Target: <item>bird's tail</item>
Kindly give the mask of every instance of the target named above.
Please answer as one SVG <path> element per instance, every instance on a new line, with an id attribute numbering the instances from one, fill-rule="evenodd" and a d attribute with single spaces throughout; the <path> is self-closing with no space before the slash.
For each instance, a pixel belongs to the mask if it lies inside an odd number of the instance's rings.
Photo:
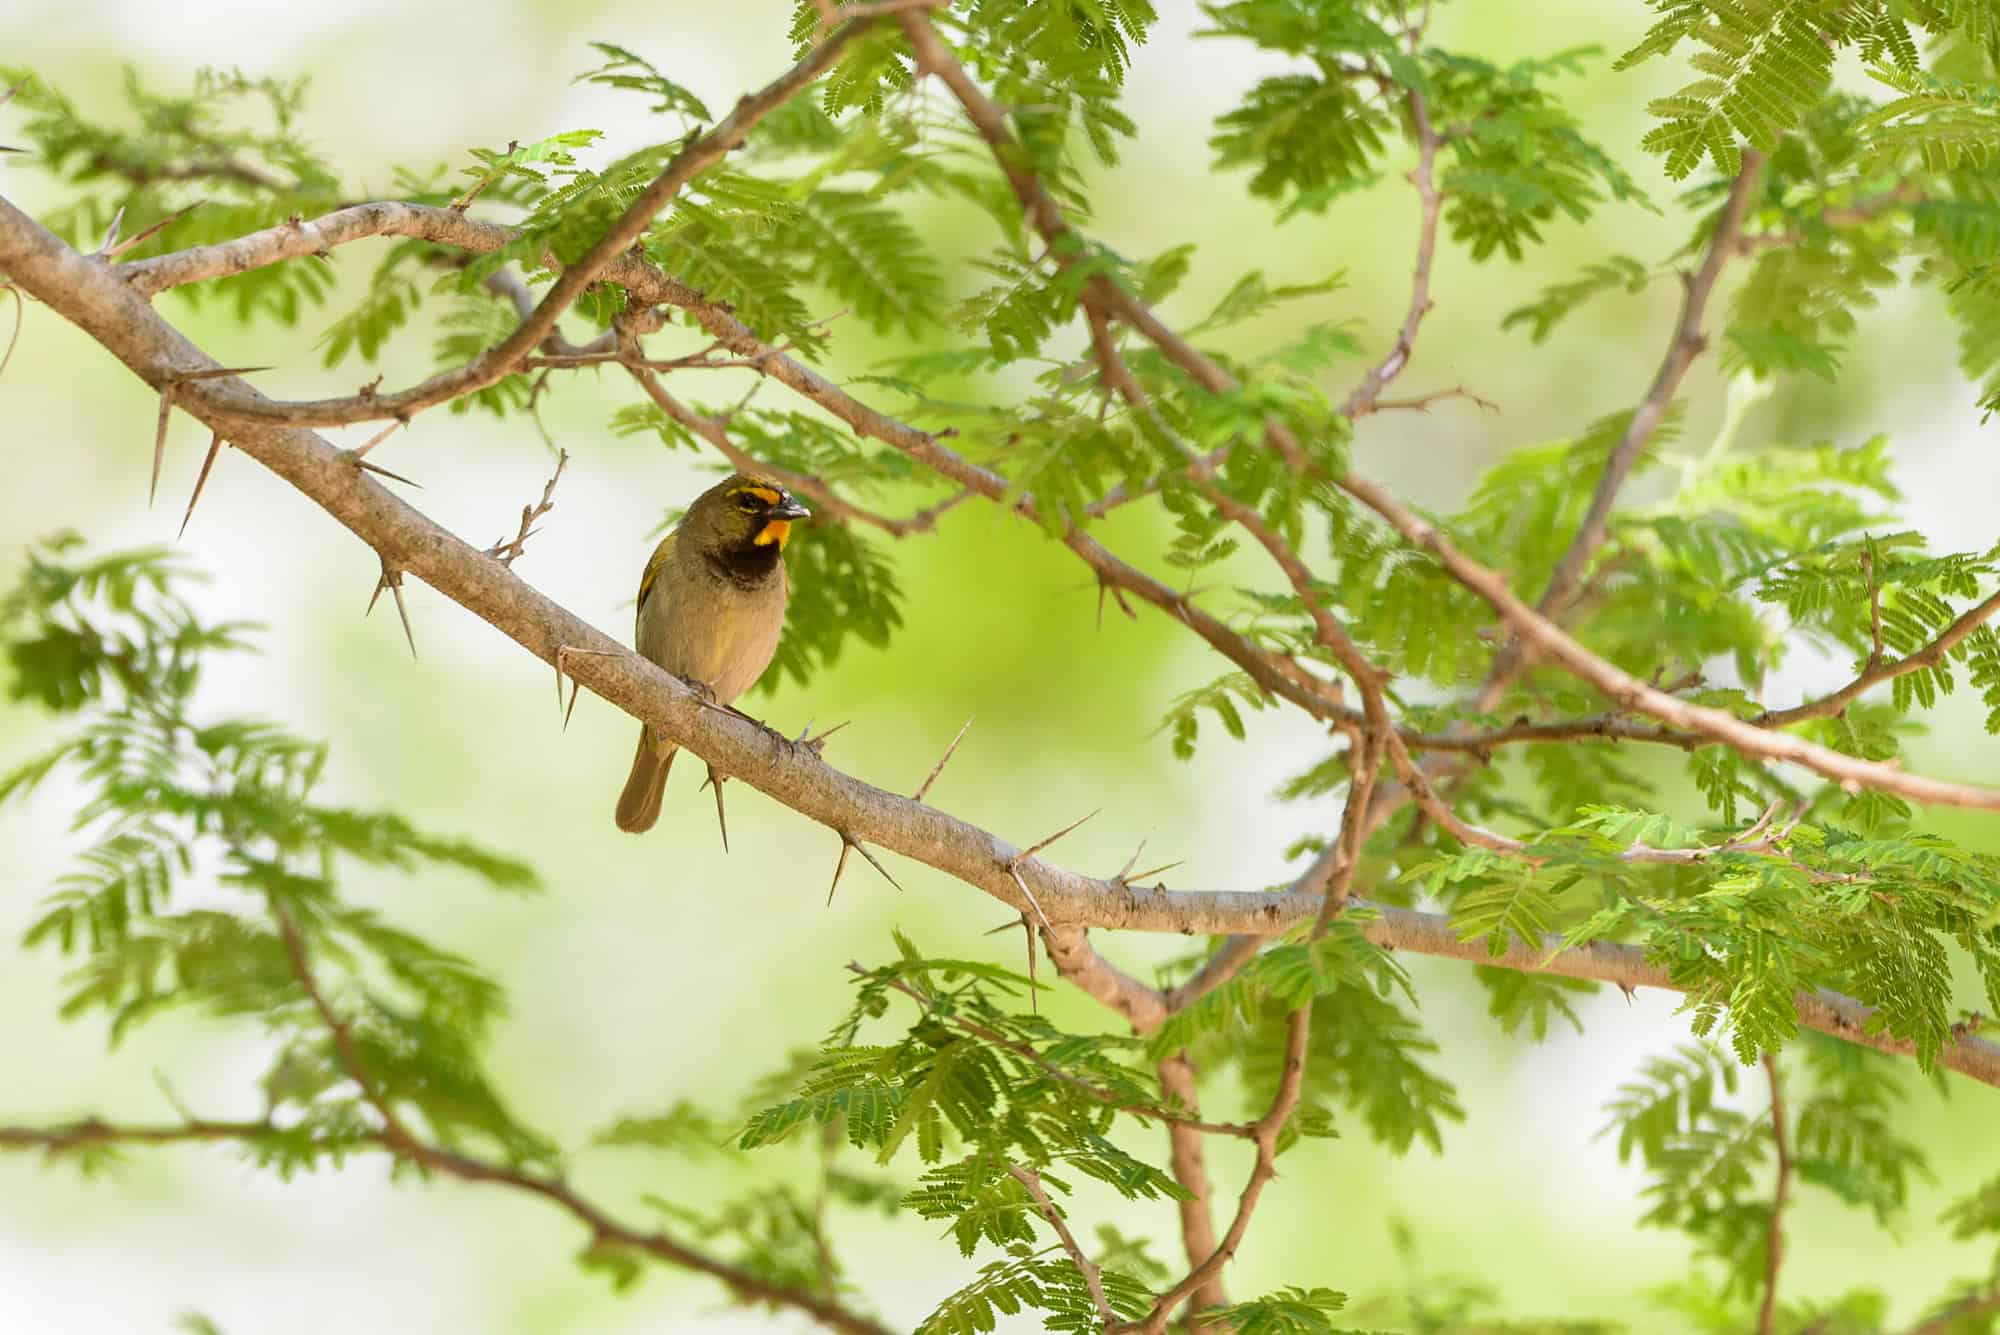
<path id="1" fill-rule="evenodd" d="M 637 750 L 630 773 L 617 803 L 615 817 L 618 828 L 629 833 L 642 833 L 654 826 L 661 809 L 663 792 L 676 748 L 662 745 L 654 740 L 649 729 L 642 725 Z"/>

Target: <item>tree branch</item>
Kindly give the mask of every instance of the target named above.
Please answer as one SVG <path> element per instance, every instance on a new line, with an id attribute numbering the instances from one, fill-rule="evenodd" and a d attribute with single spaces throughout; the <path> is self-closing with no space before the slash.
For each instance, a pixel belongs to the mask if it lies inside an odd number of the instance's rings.
<path id="1" fill-rule="evenodd" d="M 728 311 L 630 252 L 606 266 L 603 279 L 624 286 L 639 302 L 685 308 L 718 343 L 767 376 L 822 407 L 862 437 L 878 440 L 926 465 L 968 492 L 1011 507 L 1024 520 L 1039 521 L 1031 497 L 1014 497 L 1007 479 L 951 451 L 939 438 L 864 404 L 817 372 L 762 341 Z M 305 224 L 279 226 L 240 239 L 117 267 L 134 291 L 148 296 L 171 287 L 227 275 L 376 235 L 415 236 L 482 254 L 511 242 L 514 229 L 426 206 L 387 202 L 356 206 Z M 1360 721 L 1360 714 L 1341 705 L 1325 684 L 1283 656 L 1269 652 L 1194 605 L 1190 599 L 1116 557 L 1086 533 L 1072 527 L 1062 538 L 1106 587 L 1134 594 L 1180 620 L 1269 691 L 1324 721 Z M 185 406 L 205 387 L 189 385 L 178 402 Z"/>
<path id="2" fill-rule="evenodd" d="M 1435 527 L 1402 505 L 1377 485 L 1350 473 L 1339 485 L 1381 515 L 1411 543 L 1434 553 L 1452 576 L 1490 604 L 1525 644 L 1626 708 L 1711 738 L 1755 759 L 1797 763 L 1851 791 L 1870 790 L 1892 793 L 1921 804 L 2000 810 L 2000 790 L 1946 782 L 1906 773 L 1893 763 L 1860 760 L 1789 734 L 1766 730 L 1720 710 L 1690 703 L 1644 683 L 1590 651 L 1513 593 L 1502 575 L 1467 558 Z"/>
<path id="3" fill-rule="evenodd" d="M 1408 89 L 1407 98 L 1418 143 L 1419 161 L 1408 177 L 1419 193 L 1420 211 L 1417 252 L 1409 306 L 1392 348 L 1380 363 L 1371 368 L 1343 405 L 1342 413 L 1352 420 L 1388 406 L 1379 399 L 1381 391 L 1408 365 L 1421 322 L 1433 305 L 1429 292 L 1442 199 L 1435 185 L 1435 162 L 1442 141 L 1432 125 L 1425 98 L 1416 89 Z M 1430 400 L 1420 399 L 1404 406 L 1423 406 Z"/>
<path id="4" fill-rule="evenodd" d="M 1780 727 L 1812 719 L 1838 715 L 1850 703 L 1875 685 L 1921 670 L 1941 666 L 1949 652 L 2000 611 L 2000 591 L 1993 596 L 1962 614 L 1933 641 L 1903 658 L 1887 663 L 1879 662 L 1879 655 L 1873 655 L 1858 676 L 1835 692 L 1786 709 L 1767 711 L 1750 720 L 1755 726 Z"/>
<path id="5" fill-rule="evenodd" d="M 1054 1230 L 1063 1249 L 1070 1257 L 1080 1274 L 1099 1314 L 1101 1325 L 1108 1330 L 1115 1318 L 1103 1288 L 1100 1268 L 1091 1262 L 1070 1231 L 1062 1215 L 1047 1195 L 1036 1172 L 1030 1168 L 1009 1164 L 1007 1170 L 1029 1195 L 1037 1211 Z"/>
<path id="6" fill-rule="evenodd" d="M 1168 1125 L 1171 1170 L 1176 1181 L 1189 1195 L 1177 1203 L 1184 1251 L 1191 1272 L 1218 1248 L 1213 1215 L 1213 1187 L 1206 1168 L 1204 1139 L 1198 1131 L 1178 1123 Z M 1192 1115 L 1199 1113 L 1197 1072 L 1184 1051 L 1161 1061 L 1157 1073 L 1165 1099 L 1180 1104 Z M 1227 1299 L 1219 1277 L 1211 1277 L 1189 1292 L 1187 1303 L 1190 1314 L 1226 1304 Z"/>
<path id="7" fill-rule="evenodd" d="M 1763 165 L 1763 154 L 1747 148 L 1700 265 L 1687 279 L 1681 316 L 1652 383 L 1611 452 L 1585 515 L 1536 606 L 1537 613 L 1551 618 L 1560 614 L 1575 593 L 1592 558 L 1605 540 L 1609 517 L 1618 493 L 1665 415 L 1689 367 L 1707 345 L 1702 326 L 1707 304 L 1726 264 L 1737 251 L 1743 220 Z M 1511 641 L 1497 658 L 1479 697 L 1481 713 L 1490 709 L 1525 664 L 1523 644 Z"/>
<path id="8" fill-rule="evenodd" d="M 1788 1201 L 1793 1162 L 1786 1130 L 1781 1080 L 1775 1057 L 1767 1051 L 1761 1059 L 1769 1084 L 1771 1128 L 1777 1165 L 1777 1172 L 1768 1231 L 1764 1289 L 1757 1330 L 1759 1335 L 1772 1335 L 1775 1320 L 1777 1287 L 1783 1256 L 1782 1216 Z"/>
<path id="9" fill-rule="evenodd" d="M 565 668 L 601 697 L 809 819 L 916 859 L 991 895 L 1021 913 L 1030 909 L 1014 878 L 1019 875 L 1057 925 L 1267 937 L 1316 915 L 1321 895 L 1220 892 L 1153 893 L 1114 881 L 1086 878 L 1034 857 L 1006 870 L 1018 848 L 948 814 L 841 774 L 807 747 L 785 747 L 752 723 L 707 706 L 683 684 L 590 626 L 393 495 L 354 465 L 348 455 L 307 430 L 247 426 L 232 432 L 233 443 L 293 485 L 397 567 L 407 570 L 552 665 L 562 653 Z M 0 199 L 0 267 L 12 281 L 89 334 L 148 383 L 158 386 L 217 365 L 151 310 L 143 298 L 106 268 L 79 255 L 5 201 Z M 1386 944 L 1485 963 L 1484 946 L 1458 942 L 1446 919 L 1386 915 L 1367 926 Z M 1650 986 L 1672 986 L 1662 970 L 1641 970 L 1642 955 L 1601 957 L 1593 952 L 1631 949 L 1603 945 L 1563 953 L 1545 962 L 1550 970 Z M 1914 1045 L 1863 1031 L 1869 1008 L 1838 998 L 1800 1013 L 1808 1026 L 1888 1051 L 1910 1053 Z M 259 397 L 239 379 L 188 382 L 179 404 L 213 426 L 225 420 L 227 403 Z M 2000 1085 L 2000 1049 L 1967 1035 L 1939 1057 L 1943 1065 Z M 1430 529 L 1379 496 L 1407 524 L 1406 535 L 1421 543 Z M 1524 946 L 1516 968 L 1541 968 L 1546 950 Z M 1344 485 L 1374 496 L 1368 484 L 1351 478 Z M 1072 535 L 1072 545 L 1096 546 L 1086 535 Z M 1514 616 L 1533 617 L 1516 599 Z M 1773 736 L 1751 728 L 1761 746 Z"/>
<path id="10" fill-rule="evenodd" d="M 857 1335 L 891 1335 L 890 1328 L 845 1308 L 831 1299 L 771 1282 L 737 1266 L 689 1248 L 664 1235 L 636 1229 L 617 1220 L 556 1178 L 539 1175 L 417 1141 L 398 1149 L 378 1132 L 369 1143 L 403 1157 L 416 1157 L 426 1169 L 465 1182 L 507 1186 L 551 1202 L 586 1226 L 597 1241 L 631 1248 L 666 1263 L 718 1279 L 742 1301 L 804 1312 L 829 1328 Z M 52 1155 L 123 1144 L 158 1145 L 191 1142 L 244 1142 L 280 1132 L 268 1122 L 224 1122 L 197 1120 L 158 1126 L 120 1124 L 89 1118 L 48 1128 L 0 1126 L 0 1150 L 40 1149 Z"/>
<path id="11" fill-rule="evenodd" d="M 1215 1282 L 1240 1245 L 1266 1185 L 1274 1177 L 1278 1136 L 1298 1105 L 1303 1082 L 1313 1007 L 1310 1002 L 1292 1011 L 1287 1021 L 1287 1039 L 1283 1068 L 1270 1105 L 1255 1125 L 1256 1158 L 1228 1230 L 1213 1251 L 1158 1300 L 1146 1318 L 1118 1329 L 1142 1335 L 1160 1335 L 1176 1307 Z"/>
<path id="12" fill-rule="evenodd" d="M 736 445 L 723 421 L 697 413 L 672 395 L 653 370 L 630 365 L 626 368 L 644 391 L 669 418 L 704 439 L 740 471 L 756 471 L 775 478 L 796 493 L 810 498 L 825 516 L 867 524 L 897 537 L 934 530 L 937 518 L 973 493 L 962 490 L 947 500 L 901 519 L 881 515 L 846 500 L 819 478 L 756 459 Z"/>
<path id="13" fill-rule="evenodd" d="M 841 25 L 779 79 L 739 101 L 728 116 L 711 130 L 690 140 L 579 261 L 564 269 L 530 314 L 504 339 L 468 364 L 433 376 L 408 389 L 385 394 L 368 392 L 344 398 L 298 402 L 248 401 L 233 405 L 239 422 L 325 426 L 391 418 L 406 419 L 417 411 L 481 389 L 519 370 L 521 362 L 542 343 L 577 296 L 631 246 L 685 185 L 741 144 L 749 129 L 817 79 L 871 20 L 861 19 Z"/>

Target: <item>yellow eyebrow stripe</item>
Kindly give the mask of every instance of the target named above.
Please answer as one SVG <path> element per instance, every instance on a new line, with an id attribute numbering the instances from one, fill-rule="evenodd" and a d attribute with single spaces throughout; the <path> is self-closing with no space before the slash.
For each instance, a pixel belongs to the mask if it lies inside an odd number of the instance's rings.
<path id="1" fill-rule="evenodd" d="M 782 498 L 780 493 L 771 487 L 760 485 L 750 485 L 740 489 L 770 505 L 776 506 Z"/>

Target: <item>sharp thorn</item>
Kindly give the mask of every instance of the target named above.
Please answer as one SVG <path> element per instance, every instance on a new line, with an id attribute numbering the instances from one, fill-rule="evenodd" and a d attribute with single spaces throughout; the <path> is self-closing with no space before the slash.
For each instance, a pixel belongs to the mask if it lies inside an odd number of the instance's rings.
<path id="1" fill-rule="evenodd" d="M 102 256 L 107 259 L 115 259 L 142 244 L 162 230 L 176 222 L 201 205 L 205 201 L 197 201 L 157 221 L 138 234 L 114 246 L 108 246 Z"/>
<path id="2" fill-rule="evenodd" d="M 423 485 L 413 480 L 382 467 L 358 458 L 354 461 L 359 468 L 420 489 Z"/>
<path id="3" fill-rule="evenodd" d="M 572 676 L 572 692 L 568 707 L 564 714 L 563 731 L 566 733 L 580 693 L 580 682 Z M 560 703 L 560 677 L 558 683 L 558 699 Z"/>
<path id="4" fill-rule="evenodd" d="M 161 389 L 159 410 L 148 503 L 150 508 L 156 498 L 159 479 L 162 471 L 167 433 L 178 382 L 170 381 Z"/>
<path id="5" fill-rule="evenodd" d="M 212 436 L 212 441 L 201 466 L 176 539 L 178 541 L 183 537 L 192 515 L 220 449 L 224 442 L 221 431 L 215 431 Z"/>
<path id="6" fill-rule="evenodd" d="M 1050 846 L 1101 812 L 1101 808 L 1095 810 L 1030 847 L 1016 854 L 1009 862 L 1008 867 L 1011 871 L 1024 861 Z"/>
<path id="7" fill-rule="evenodd" d="M 384 576 L 380 578 L 372 593 L 363 617 L 371 615 L 381 593 L 386 590 L 389 586 L 385 571 Z"/>
<path id="8" fill-rule="evenodd" d="M 1033 893 L 1017 869 L 1009 866 L 1008 870 L 1010 875 L 1027 900 L 1044 927 L 1052 931 L 1052 925 L 1047 918 Z"/>
<path id="9" fill-rule="evenodd" d="M 407 421 L 392 423 L 362 445 L 351 451 L 351 456 L 358 460 L 400 428 L 409 426 Z"/>
<path id="10" fill-rule="evenodd" d="M 1030 993 L 1031 1015 L 1038 1015 L 1038 954 L 1036 936 L 1033 926 L 1026 914 L 1022 914 L 1018 924 L 1023 928 L 1027 953 L 1027 971 L 1030 983 Z"/>
<path id="11" fill-rule="evenodd" d="M 843 834 L 841 851 L 836 866 L 826 903 L 830 907 L 850 851 L 854 845 Z"/>
<path id="12" fill-rule="evenodd" d="M 413 632 L 401 586 L 401 581 L 399 577 L 389 584 L 413 659 L 418 659 Z"/>
<path id="13" fill-rule="evenodd" d="M 1167 864 L 1163 864 L 1140 873 L 1129 879 L 1142 881 L 1148 877 L 1157 875 L 1182 865 L 1185 860 L 1177 860 Z M 1120 880 L 1126 880 L 1121 875 Z"/>
<path id="14" fill-rule="evenodd" d="M 710 764 L 704 786 L 712 786 L 714 795 L 718 825 L 725 854 L 729 851 L 725 808 L 722 788 L 724 779 Z"/>
<path id="15" fill-rule="evenodd" d="M 98 253 L 100 257 L 107 255 L 111 248 L 116 245 L 120 234 L 125 209 L 121 205 L 114 213 L 109 225 L 105 239 Z"/>
<path id="16" fill-rule="evenodd" d="M 901 893 L 903 889 L 877 858 L 862 844 L 858 841 L 850 841 L 852 845 L 869 863 L 886 880 Z"/>
<path id="17" fill-rule="evenodd" d="M 1150 836 L 1142 837 L 1134 852 L 1121 869 L 1119 873 L 1112 879 L 1119 882 L 1126 880 L 1127 875 L 1142 853 Z"/>
<path id="18" fill-rule="evenodd" d="M 913 800 L 921 802 L 952 756 L 969 729 L 975 718 L 969 717 L 956 734 L 941 758 L 914 795 Z"/>
<path id="19" fill-rule="evenodd" d="M 984 936 L 992 936 L 1012 930 L 1022 924 L 1017 920 L 1010 920 L 980 934 Z"/>

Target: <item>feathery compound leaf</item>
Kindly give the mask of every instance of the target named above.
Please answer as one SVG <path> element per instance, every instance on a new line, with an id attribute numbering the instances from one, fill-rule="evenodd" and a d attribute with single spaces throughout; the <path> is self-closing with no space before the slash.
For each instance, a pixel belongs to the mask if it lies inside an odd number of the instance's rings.
<path id="1" fill-rule="evenodd" d="M 1578 279 L 1546 286 L 1537 301 L 1514 308 L 1502 320 L 1501 329 L 1526 324 L 1532 341 L 1538 344 L 1546 340 L 1555 325 L 1596 295 L 1619 289 L 1633 295 L 1644 289 L 1654 275 L 1645 265 L 1627 256 L 1616 255 L 1587 267 Z"/>
<path id="2" fill-rule="evenodd" d="M 813 278 L 852 306 L 861 319 L 882 332 L 899 327 L 914 337 L 937 324 L 945 294 L 938 270 L 923 241 L 897 211 L 858 193 L 820 188 L 802 198 L 780 223 L 777 243 L 795 248 L 806 259 Z"/>
<path id="3" fill-rule="evenodd" d="M 1720 174 L 1733 177 L 1741 167 L 1740 139 L 1765 152 L 1775 149 L 1781 134 L 1799 124 L 1828 88 L 1833 54 L 1820 29 L 1820 6 L 1812 0 L 1702 0 L 1697 4 L 1676 3 L 1643 42 L 1620 61 L 1624 65 L 1667 51 L 1685 36 L 1699 45 L 1690 62 L 1701 77 L 1670 96 L 1653 101 L 1649 110 L 1664 123 L 1644 136 L 1643 147 L 1665 156 L 1665 170 L 1676 180 L 1688 176 L 1706 155 Z"/>
<path id="4" fill-rule="evenodd" d="M 606 64 L 577 76 L 573 82 L 583 82 L 640 92 L 658 99 L 650 109 L 656 114 L 674 113 L 695 124 L 712 124 L 715 118 L 702 101 L 690 90 L 661 73 L 659 69 L 632 51 L 608 42 L 594 41 L 589 45 L 607 57 Z"/>
<path id="5" fill-rule="evenodd" d="M 1990 84 L 1949 81 L 1922 71 L 1877 66 L 1869 71 L 1874 78 L 1901 94 L 1864 119 L 1859 127 L 1871 143 L 1885 149 L 1916 151 L 1933 171 L 1954 171 L 1964 164 L 1984 168 L 2000 150 L 2000 95 Z"/>
<path id="6" fill-rule="evenodd" d="M 1248 166 L 1256 168 L 1248 188 L 1254 196 L 1279 200 L 1365 183 L 1370 161 L 1383 150 L 1382 135 L 1393 123 L 1365 100 L 1355 82 L 1342 78 L 1327 79 L 1302 74 L 1269 77 L 1254 86 L 1240 107 L 1219 117 L 1210 143 L 1218 169 Z"/>
<path id="7" fill-rule="evenodd" d="M 1216 1324 L 1244 1335 L 1341 1335 L 1329 1318 L 1329 1314 L 1342 1310 L 1346 1304 L 1346 1295 L 1327 1288 L 1288 1287 L 1254 1300 L 1228 1306 L 1205 1309 L 1201 1315 L 1203 1322 Z"/>

